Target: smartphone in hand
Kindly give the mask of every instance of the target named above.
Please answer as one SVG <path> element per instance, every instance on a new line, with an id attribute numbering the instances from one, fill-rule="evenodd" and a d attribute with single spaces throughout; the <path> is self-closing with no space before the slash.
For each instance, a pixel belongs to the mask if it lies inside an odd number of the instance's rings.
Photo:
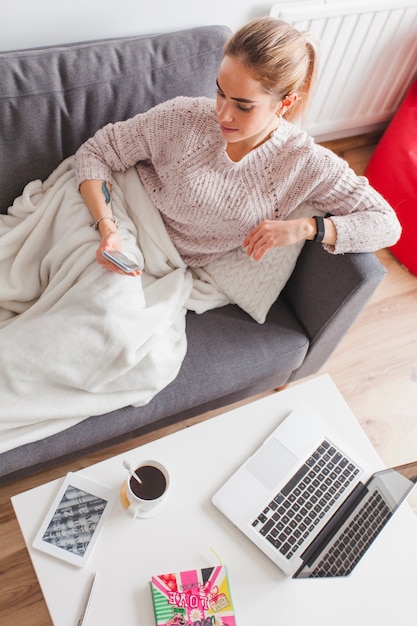
<path id="1" fill-rule="evenodd" d="M 137 263 L 138 262 L 132 260 L 122 253 L 116 250 L 103 250 L 102 254 L 114 264 L 125 272 L 130 273 L 138 270 L 143 271 L 144 265 L 143 258 L 141 258 L 141 262 Z"/>

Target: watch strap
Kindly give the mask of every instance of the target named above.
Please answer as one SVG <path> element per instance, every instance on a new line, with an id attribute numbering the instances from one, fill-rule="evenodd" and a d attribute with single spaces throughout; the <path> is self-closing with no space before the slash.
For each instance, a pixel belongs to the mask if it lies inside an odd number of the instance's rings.
<path id="1" fill-rule="evenodd" d="M 323 241 L 325 234 L 325 227 L 324 218 L 321 216 L 313 216 L 313 220 L 314 219 L 316 223 L 316 227 L 317 231 L 315 236 L 312 240 L 316 243 L 320 243 Z"/>

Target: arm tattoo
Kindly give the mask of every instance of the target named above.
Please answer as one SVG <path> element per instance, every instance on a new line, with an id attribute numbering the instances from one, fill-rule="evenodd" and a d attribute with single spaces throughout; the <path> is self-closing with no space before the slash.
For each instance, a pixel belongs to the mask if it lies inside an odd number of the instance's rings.
<path id="1" fill-rule="evenodd" d="M 113 210 L 110 193 L 107 183 L 103 181 L 101 186 L 102 192 L 104 196 L 106 205 L 110 204 L 111 211 L 113 216 L 103 216 L 89 225 L 96 230 L 100 229 L 99 228 L 100 221 L 107 219 L 111 220 L 115 224 L 116 228 L 119 228 L 119 223 L 117 219 L 114 215 Z"/>
<path id="2" fill-rule="evenodd" d="M 101 188 L 105 198 L 105 202 L 106 204 L 110 204 L 111 202 L 111 198 L 110 194 L 106 181 L 104 181 L 102 182 L 102 186 Z"/>

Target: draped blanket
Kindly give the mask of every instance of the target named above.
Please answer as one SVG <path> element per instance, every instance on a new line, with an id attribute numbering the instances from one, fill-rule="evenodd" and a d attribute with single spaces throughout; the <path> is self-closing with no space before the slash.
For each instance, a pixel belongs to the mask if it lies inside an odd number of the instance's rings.
<path id="1" fill-rule="evenodd" d="M 9 214 L 0 217 L 0 452 L 53 434 L 71 426 L 92 415 L 102 414 L 129 405 L 143 405 L 176 377 L 186 351 L 185 314 L 188 307 L 200 312 L 227 303 L 227 298 L 212 286 L 194 281 L 169 238 L 159 213 L 150 201 L 134 168 L 116 176 L 113 188 L 113 210 L 120 223 L 124 252 L 134 257 L 139 243 L 145 259 L 145 270 L 141 277 L 121 276 L 107 271 L 97 263 L 95 257 L 100 235 L 89 226 L 91 217 L 76 187 L 72 157 L 63 162 L 46 181 L 31 181 L 9 210 Z"/>

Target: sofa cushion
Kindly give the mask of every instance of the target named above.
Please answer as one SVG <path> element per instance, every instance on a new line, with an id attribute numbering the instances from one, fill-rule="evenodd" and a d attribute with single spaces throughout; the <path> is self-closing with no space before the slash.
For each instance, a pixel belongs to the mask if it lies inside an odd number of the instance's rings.
<path id="1" fill-rule="evenodd" d="M 201 315 L 191 312 L 187 314 L 188 349 L 180 371 L 176 379 L 152 399 L 147 405 L 140 407 L 129 406 L 107 414 L 91 417 L 66 430 L 31 444 L 24 445 L 0 455 L 0 480 L 11 480 L 15 474 L 20 476 L 56 464 L 56 459 L 74 458 L 87 450 L 126 439 L 169 423 L 175 423 L 285 384 L 293 371 L 297 369 L 304 360 L 309 344 L 303 328 L 296 320 L 285 301 L 281 299 L 272 306 L 266 325 L 256 325 L 250 317 L 236 306 L 230 305 L 207 312 Z"/>
<path id="2" fill-rule="evenodd" d="M 179 95 L 215 97 L 214 77 L 223 52 L 223 45 L 230 31 L 224 26 L 207 26 L 167 34 L 100 41 L 21 51 L 0 53 L 0 117 L 1 121 L 0 170 L 2 177 L 0 212 L 5 212 L 15 198 L 20 195 L 25 184 L 34 179 L 44 180 L 63 159 L 73 154 L 82 143 L 107 123 L 126 119 L 159 103 Z"/>
<path id="3" fill-rule="evenodd" d="M 215 283 L 228 297 L 231 302 L 239 306 L 259 323 L 264 323 L 271 306 L 278 298 L 294 269 L 299 255 L 305 242 L 304 241 L 295 244 L 271 249 L 260 261 L 254 261 L 252 257 L 248 257 L 245 250 L 241 248 L 236 249 L 209 263 L 204 268 Z M 302 203 L 290 216 L 290 220 L 311 216 L 322 213 L 308 203 Z"/>
<path id="4" fill-rule="evenodd" d="M 275 302 L 286 283 L 294 268 L 303 244 L 302 243 L 289 246 L 271 249 L 260 261 L 254 261 L 252 257 L 248 257 L 244 248 L 238 248 L 210 262 L 204 268 L 214 281 L 217 287 L 223 291 L 231 302 L 236 304 L 250 315 L 258 323 L 263 324 L 271 306 Z"/>

